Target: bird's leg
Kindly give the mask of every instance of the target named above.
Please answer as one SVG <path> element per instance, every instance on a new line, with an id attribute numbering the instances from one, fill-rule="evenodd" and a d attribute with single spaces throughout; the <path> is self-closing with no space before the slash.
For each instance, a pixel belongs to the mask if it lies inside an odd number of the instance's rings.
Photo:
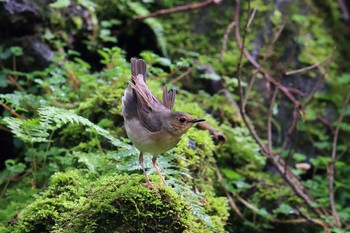
<path id="1" fill-rule="evenodd" d="M 143 157 L 143 153 L 141 152 L 140 151 L 139 159 L 139 163 L 143 171 L 144 175 L 146 179 L 146 183 L 148 187 L 149 188 L 153 188 L 153 186 L 150 181 L 145 169 Z"/>
<path id="2" fill-rule="evenodd" d="M 157 165 L 156 164 L 157 159 L 157 155 L 153 155 L 152 159 L 152 163 L 157 172 L 161 179 L 164 185 L 167 186 L 167 184 L 160 171 Z"/>

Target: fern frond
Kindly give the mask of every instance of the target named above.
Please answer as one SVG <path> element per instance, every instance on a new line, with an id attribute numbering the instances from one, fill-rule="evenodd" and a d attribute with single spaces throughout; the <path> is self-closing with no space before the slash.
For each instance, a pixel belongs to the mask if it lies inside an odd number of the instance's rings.
<path id="1" fill-rule="evenodd" d="M 19 105 L 20 99 L 21 101 L 21 96 L 16 94 L 10 93 L 6 93 L 8 94 L 0 94 L 0 102 L 2 103 L 7 102 L 5 103 L 9 102 L 12 103 L 16 105 Z"/>
<path id="2" fill-rule="evenodd" d="M 25 120 L 16 118 L 5 118 L 4 120 L 13 133 L 19 138 L 25 142 L 29 143 L 38 142 L 47 142 L 48 140 L 49 134 L 46 130 L 41 127 L 40 123 L 40 119 L 36 118 L 36 119 Z"/>
<path id="3" fill-rule="evenodd" d="M 19 138 L 25 142 L 48 142 L 49 132 L 62 127 L 64 125 L 69 123 L 74 124 L 78 124 L 86 126 L 86 131 L 91 131 L 109 140 L 110 143 L 117 147 L 124 148 L 130 151 L 133 147 L 120 141 L 120 140 L 111 135 L 108 131 L 98 126 L 87 119 L 78 115 L 73 112 L 69 110 L 56 108 L 48 106 L 38 109 L 39 118 L 32 119 L 28 120 L 19 119 L 15 118 L 5 118 L 4 120 L 15 135 Z"/>
<path id="4" fill-rule="evenodd" d="M 87 119 L 76 114 L 71 111 L 65 109 L 61 109 L 54 107 L 44 107 L 38 110 L 42 124 L 46 126 L 50 126 L 54 122 L 58 128 L 63 124 L 71 123 L 74 124 L 79 124 L 83 125 L 87 127 L 87 131 L 91 131 L 107 139 L 115 146 L 127 149 L 133 148 L 131 146 L 126 144 L 122 142 L 118 139 L 114 137 L 106 130 L 93 123 Z"/>

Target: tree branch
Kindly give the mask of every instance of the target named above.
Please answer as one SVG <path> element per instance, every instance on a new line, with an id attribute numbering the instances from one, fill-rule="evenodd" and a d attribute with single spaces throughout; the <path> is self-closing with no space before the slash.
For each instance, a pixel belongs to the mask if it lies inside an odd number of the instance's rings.
<path id="1" fill-rule="evenodd" d="M 206 7 L 212 4 L 217 4 L 221 3 L 222 0 L 209 0 L 201 2 L 187 5 L 183 5 L 168 9 L 164 9 L 156 11 L 145 16 L 134 16 L 133 19 L 138 20 L 142 20 L 147 18 L 156 17 L 162 15 L 169 14 L 177 12 L 181 12 L 186 11 L 193 10 L 201 8 Z"/>
<path id="2" fill-rule="evenodd" d="M 250 133 L 260 148 L 260 152 L 268 158 L 281 176 L 289 185 L 292 189 L 308 206 L 312 210 L 320 217 L 328 213 L 321 208 L 315 207 L 313 198 L 310 196 L 305 188 L 300 182 L 296 176 L 291 172 L 285 164 L 283 160 L 277 159 L 264 145 L 259 137 L 256 132 L 250 124 L 247 117 L 243 103 L 243 88 L 241 84 L 241 70 L 243 54 L 247 57 L 250 62 L 254 65 L 259 72 L 263 73 L 266 79 L 271 82 L 288 97 L 294 104 L 296 109 L 300 109 L 300 104 L 288 90 L 271 77 L 269 73 L 264 70 L 250 55 L 244 48 L 246 34 L 248 29 L 246 24 L 243 36 L 241 42 L 239 31 L 239 11 L 240 1 L 236 0 L 235 14 L 236 30 L 236 38 L 238 45 L 240 49 L 240 57 L 238 61 L 237 68 L 237 76 L 239 89 L 240 105 L 240 112 L 243 120 Z M 248 1 L 248 12 L 250 12 L 250 1 Z"/>

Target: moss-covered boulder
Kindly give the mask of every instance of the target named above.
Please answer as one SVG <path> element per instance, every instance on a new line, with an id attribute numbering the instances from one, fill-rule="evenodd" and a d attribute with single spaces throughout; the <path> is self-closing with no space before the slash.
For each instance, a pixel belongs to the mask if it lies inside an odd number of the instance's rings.
<path id="1" fill-rule="evenodd" d="M 38 198 L 33 203 L 29 205 L 20 213 L 16 223 L 8 227 L 7 232 L 210 232 L 215 229 L 208 227 L 205 231 L 204 223 L 200 223 L 199 219 L 193 215 L 188 203 L 180 198 L 171 188 L 161 185 L 156 189 L 149 189 L 143 185 L 144 179 L 142 175 L 135 174 L 131 175 L 109 175 L 98 177 L 94 174 L 83 170 L 73 170 L 68 172 L 55 174 L 51 179 L 51 183 L 48 189 Z M 223 228 L 215 230 L 215 232 L 223 231 Z M 158 178 L 153 176 L 153 180 Z"/>

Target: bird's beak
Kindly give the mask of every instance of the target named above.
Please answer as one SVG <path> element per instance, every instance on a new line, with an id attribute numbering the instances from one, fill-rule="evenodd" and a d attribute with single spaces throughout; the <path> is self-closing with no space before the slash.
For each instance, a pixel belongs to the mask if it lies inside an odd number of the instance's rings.
<path id="1" fill-rule="evenodd" d="M 205 119 L 199 118 L 195 118 L 190 121 L 192 123 L 196 123 L 205 121 Z"/>

